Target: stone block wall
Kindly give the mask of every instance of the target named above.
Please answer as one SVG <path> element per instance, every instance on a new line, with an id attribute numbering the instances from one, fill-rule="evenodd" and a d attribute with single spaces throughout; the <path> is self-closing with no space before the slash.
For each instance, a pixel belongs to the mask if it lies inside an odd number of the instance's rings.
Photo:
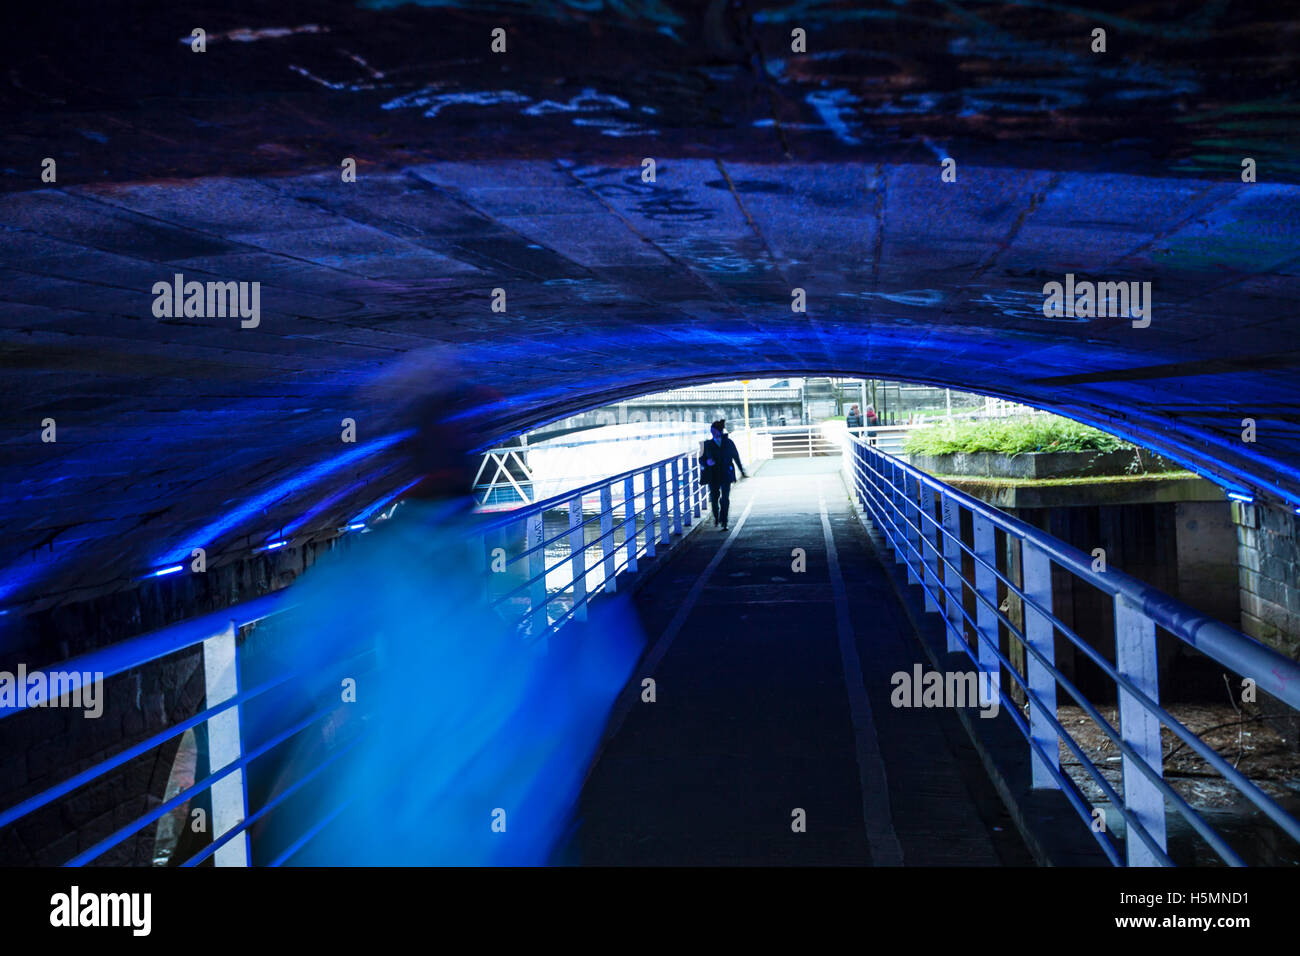
<path id="1" fill-rule="evenodd" d="M 1242 631 L 1294 659 L 1300 659 L 1300 517 L 1289 510 L 1233 501 L 1232 513 L 1237 535 Z"/>
<path id="2" fill-rule="evenodd" d="M 1289 509 L 1233 501 L 1232 516 L 1237 535 L 1242 631 L 1291 658 L 1300 660 L 1300 516 Z M 1259 696 L 1260 709 L 1292 748 L 1300 752 L 1300 716 L 1284 704 L 1261 692 Z"/>
<path id="3" fill-rule="evenodd" d="M 103 713 L 96 718 L 69 707 L 27 709 L 0 722 L 0 803 L 5 809 L 83 771 L 203 709 L 205 695 L 201 649 L 193 648 L 103 681 Z M 70 793 L 0 829 L 0 866 L 59 866 L 161 804 L 180 737 L 145 752 Z M 92 865 L 151 865 L 157 824 L 148 824 L 94 861 Z"/>
<path id="4" fill-rule="evenodd" d="M 0 809 L 6 809 L 202 711 L 206 705 L 202 648 L 194 646 L 104 680 L 103 715 L 88 719 L 81 710 L 59 707 L 29 709 L 0 720 Z M 286 587 L 325 553 L 347 539 L 333 538 L 251 556 L 201 573 L 145 581 L 136 587 L 49 609 L 4 624 L 0 669 L 15 674 L 20 663 L 30 670 L 52 666 L 80 654 Z M 0 866 L 58 866 L 161 804 L 180 740 L 178 735 L 0 830 Z M 150 865 L 154 857 L 157 824 L 152 822 L 95 861 L 95 865 Z M 202 750 L 206 745 L 205 724 L 196 728 Z M 190 806 L 207 806 L 206 794 Z"/>

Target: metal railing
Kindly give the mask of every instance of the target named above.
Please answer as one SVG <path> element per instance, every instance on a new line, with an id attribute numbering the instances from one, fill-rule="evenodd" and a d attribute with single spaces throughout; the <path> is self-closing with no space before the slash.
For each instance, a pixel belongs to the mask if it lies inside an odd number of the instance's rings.
<path id="1" fill-rule="evenodd" d="M 878 448 L 887 453 L 896 455 L 902 453 L 908 435 L 915 429 L 929 426 L 904 425 L 888 426 L 875 425 L 877 426 L 855 426 L 848 428 L 848 432 L 855 437 L 866 441 L 870 446 Z"/>
<path id="2" fill-rule="evenodd" d="M 824 426 L 817 424 L 804 425 L 768 426 L 756 429 L 756 433 L 770 437 L 773 458 L 809 457 L 821 455 L 839 455 L 841 451 L 839 443 L 826 435 Z"/>
<path id="3" fill-rule="evenodd" d="M 767 426 L 756 428 L 756 432 L 771 436 L 774 457 L 810 457 L 821 454 L 841 454 L 841 429 L 871 445 L 893 454 L 901 453 L 907 437 L 912 431 L 930 426 L 905 425 L 889 426 L 880 425 L 847 427 L 839 420 L 809 425 Z"/>
<path id="4" fill-rule="evenodd" d="M 713 387 L 705 388 L 692 388 L 688 387 L 642 396 L 625 403 L 631 405 L 665 404 L 728 403 L 741 402 L 747 397 L 751 404 L 796 402 L 802 399 L 803 389 L 796 387 L 755 387 L 750 389 Z"/>
<path id="5" fill-rule="evenodd" d="M 222 660 L 223 674 L 207 677 L 204 710 L 133 743 L 0 812 L 0 830 L 97 782 L 206 721 L 209 732 L 210 772 L 106 836 L 74 854 L 64 865 L 87 865 L 204 792 L 225 788 L 221 811 L 213 797 L 212 841 L 179 865 L 192 867 L 226 851 L 243 849 L 221 865 L 246 865 L 249 858 L 248 829 L 337 761 L 358 741 L 348 742 L 250 813 L 243 773 L 254 763 L 300 732 L 328 721 L 341 705 L 333 703 L 311 713 L 252 745 L 240 735 L 240 714 L 248 703 L 305 676 L 343 672 L 371 654 L 370 650 L 346 661 L 312 662 L 274 676 L 244 690 L 238 681 L 239 631 L 294 608 L 292 587 L 92 652 L 42 670 L 47 688 L 55 674 L 94 674 L 103 682 L 180 652 L 203 649 L 205 668 L 214 657 Z M 697 454 L 686 451 L 474 525 L 470 536 L 482 544 L 484 589 L 488 602 L 520 629 L 521 639 L 534 644 L 572 620 L 585 620 L 591 599 L 601 591 L 614 592 L 619 574 L 637 571 L 640 558 L 652 557 L 688 532 L 700 517 L 706 493 L 699 483 Z M 492 548 L 522 537 L 522 546 L 507 546 L 506 569 L 522 569 L 523 580 L 516 583 L 512 574 L 494 574 Z M 330 820 L 304 822 L 301 836 L 270 863 L 283 864 Z M 0 707 L 0 719 L 10 718 L 43 703 L 31 693 L 23 706 Z M 547 537 L 545 517 L 556 511 L 564 516 L 564 529 Z"/>
<path id="6" fill-rule="evenodd" d="M 700 516 L 705 490 L 698 482 L 698 455 L 693 449 L 574 489 L 478 525 L 484 540 L 485 567 L 498 573 L 521 567 L 524 580 L 517 582 L 507 574 L 503 577 L 514 586 L 489 596 L 492 605 L 508 615 L 515 606 L 515 620 L 536 638 L 572 619 L 585 620 L 587 601 L 600 590 L 615 592 L 617 575 L 625 571 L 636 572 L 640 556 L 654 557 L 658 549 L 689 530 Z M 546 527 L 546 515 L 560 513 L 564 527 L 552 533 Z M 494 570 L 490 554 L 497 549 L 501 559 Z M 510 541 L 523 539 L 522 549 L 510 546 Z M 600 552 L 595 561 L 587 562 L 591 552 Z"/>
<path id="7" fill-rule="evenodd" d="M 634 463 L 638 465 L 650 455 L 661 457 L 674 449 L 672 439 L 679 439 L 684 448 L 708 426 L 679 422 L 652 423 L 642 422 L 629 425 L 600 426 L 555 438 L 536 438 L 523 444 L 485 449 L 473 483 L 474 499 L 480 510 L 498 511 L 512 509 L 537 501 L 539 497 L 557 494 L 577 484 L 585 484 L 603 477 L 609 468 L 622 468 Z M 632 451 L 648 442 L 659 442 L 661 447 Z M 575 449 L 585 449 L 581 454 L 567 455 Z"/>
<path id="8" fill-rule="evenodd" d="M 855 437 L 845 435 L 845 468 L 857 503 L 906 569 L 907 582 L 922 586 L 926 610 L 944 615 L 948 653 L 963 652 L 992 683 L 1029 748 L 1034 789 L 1060 789 L 1114 865 L 1172 865 L 1166 843 L 1166 801 L 1228 865 L 1245 865 L 1240 855 L 1163 777 L 1161 726 L 1166 727 L 1293 840 L 1300 841 L 1300 823 L 1222 756 L 1160 705 L 1156 645 L 1157 627 L 1225 667 L 1296 711 L 1300 709 L 1300 664 L 1114 568 L 1094 571 L 1094 557 L 947 485 Z M 1113 664 L 1053 613 L 1052 568 L 1069 573 L 1112 598 L 1114 610 L 1115 660 Z M 1055 637 L 1058 632 L 1116 684 L 1120 728 L 1113 727 L 1055 664 Z M 1121 752 L 1121 793 L 1117 791 L 1057 717 L 1057 687 L 1062 688 Z M 1060 745 L 1064 745 L 1125 821 L 1124 859 L 1106 831 L 1093 827 L 1093 807 L 1060 765 Z M 1020 550 L 1020 581 L 999 568 L 996 532 Z M 998 602 L 999 584 L 1023 603 L 1023 627 L 1010 619 Z M 1023 670 L 999 649 L 999 625 L 1023 651 Z M 1027 698 L 1027 716 L 1009 697 L 1000 677 L 1004 671 Z M 963 573 L 964 556 L 970 559 L 973 575 Z M 963 530 L 963 514 L 968 514 L 969 536 Z"/>
<path id="9" fill-rule="evenodd" d="M 527 503 L 532 501 L 534 477 L 526 459 L 529 446 L 521 445 L 489 449 L 484 452 L 478 470 L 472 483 L 477 504 L 481 506 L 517 502 Z M 487 473 L 491 474 L 486 482 L 479 481 Z M 522 477 L 522 482 L 515 477 L 516 473 Z"/>

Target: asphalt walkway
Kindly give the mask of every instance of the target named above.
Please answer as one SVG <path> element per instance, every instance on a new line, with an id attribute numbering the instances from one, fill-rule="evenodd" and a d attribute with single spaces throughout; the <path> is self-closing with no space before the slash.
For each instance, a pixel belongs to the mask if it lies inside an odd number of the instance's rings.
<path id="1" fill-rule="evenodd" d="M 609 736 L 582 793 L 579 824 L 565 857 L 586 864 L 998 865 L 1032 863 L 951 710 L 891 707 L 891 675 L 926 661 L 849 500 L 836 457 L 771 461 L 732 491 L 731 531 L 724 533 L 706 520 L 634 598 L 652 646 L 632 682 L 639 694 L 610 721 Z M 643 678 L 654 678 L 654 703 L 640 700 Z"/>

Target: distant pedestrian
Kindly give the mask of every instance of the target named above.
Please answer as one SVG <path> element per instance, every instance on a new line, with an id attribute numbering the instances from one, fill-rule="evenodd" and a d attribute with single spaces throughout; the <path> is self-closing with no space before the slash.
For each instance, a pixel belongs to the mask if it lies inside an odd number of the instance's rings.
<path id="1" fill-rule="evenodd" d="M 863 423 L 863 418 L 859 406 L 853 403 L 846 417 L 846 425 L 849 429 L 862 427 Z"/>
<path id="2" fill-rule="evenodd" d="M 723 531 L 728 530 L 728 521 L 730 486 L 736 479 L 736 468 L 743 477 L 748 477 L 740 460 L 737 448 L 725 431 L 725 419 L 712 422 L 710 438 L 702 443 L 701 454 L 701 480 L 709 486 L 710 504 L 715 526 L 720 526 Z"/>

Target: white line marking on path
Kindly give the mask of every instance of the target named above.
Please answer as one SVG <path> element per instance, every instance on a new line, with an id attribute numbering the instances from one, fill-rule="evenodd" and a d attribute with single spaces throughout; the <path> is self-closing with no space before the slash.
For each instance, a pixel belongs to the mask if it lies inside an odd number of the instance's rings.
<path id="1" fill-rule="evenodd" d="M 819 509 L 836 612 L 836 626 L 856 745 L 865 827 L 874 866 L 903 866 L 903 854 L 894 829 L 884 762 L 880 752 L 870 702 L 866 692 L 849 611 L 845 584 L 841 573 L 820 478 L 818 484 Z"/>
<path id="2" fill-rule="evenodd" d="M 733 526 L 713 557 L 697 578 L 679 606 L 677 611 L 661 635 L 638 667 L 616 707 L 616 711 L 608 724 L 601 744 L 590 766 L 595 766 L 604 750 L 605 744 L 617 734 L 631 709 L 640 696 L 640 680 L 653 674 L 686 620 L 712 575 L 738 536 L 759 495 L 757 490 L 747 503 L 738 521 Z"/>

